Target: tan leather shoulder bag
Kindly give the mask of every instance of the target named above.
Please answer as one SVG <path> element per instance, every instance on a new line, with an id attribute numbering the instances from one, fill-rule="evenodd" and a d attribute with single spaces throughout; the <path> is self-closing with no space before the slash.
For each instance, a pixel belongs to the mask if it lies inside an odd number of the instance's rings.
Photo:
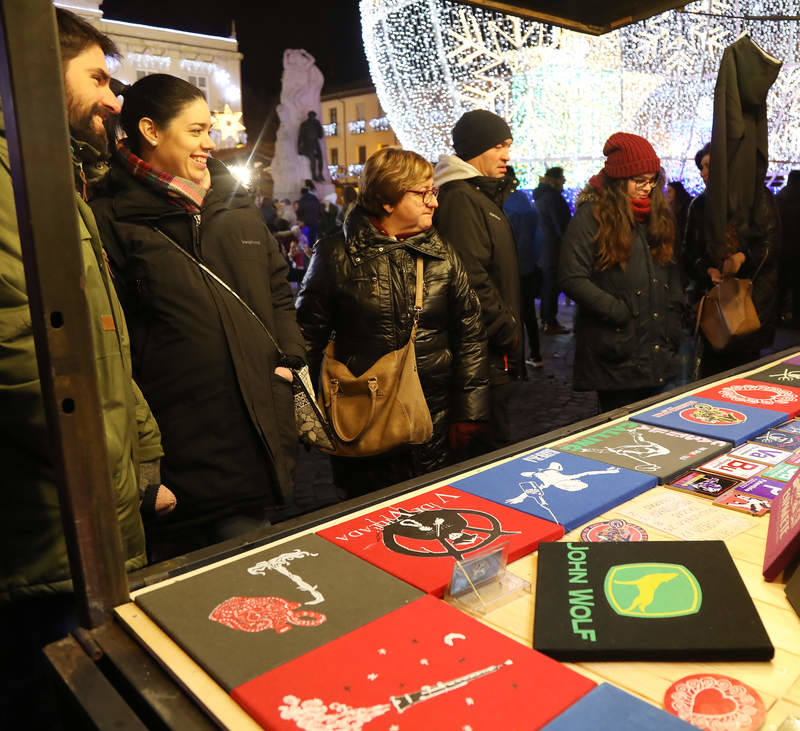
<path id="1" fill-rule="evenodd" d="M 423 259 L 418 257 L 416 263 L 415 317 L 409 341 L 404 347 L 384 355 L 359 377 L 355 377 L 348 368 L 334 357 L 334 341 L 329 342 L 324 352 L 320 378 L 321 386 L 318 401 L 335 433 L 335 450 L 326 450 L 338 456 L 351 457 L 363 457 L 381 454 L 403 445 L 424 443 L 432 437 L 433 427 L 431 417 L 418 375 L 415 350 L 415 340 L 422 304 L 423 282 Z"/>

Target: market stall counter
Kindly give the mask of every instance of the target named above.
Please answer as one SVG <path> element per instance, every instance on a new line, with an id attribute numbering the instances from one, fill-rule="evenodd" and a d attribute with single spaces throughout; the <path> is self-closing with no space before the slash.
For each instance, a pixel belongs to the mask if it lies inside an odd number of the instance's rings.
<path id="1" fill-rule="evenodd" d="M 539 437 L 467 463 L 278 525 L 264 535 L 245 537 L 135 573 L 133 601 L 116 609 L 117 619 L 215 723 L 227 728 L 470 729 L 600 728 L 614 720 L 652 728 L 679 728 L 680 719 L 702 728 L 776 729 L 787 718 L 800 716 L 800 620 L 784 592 L 797 561 L 800 518 L 800 389 L 792 386 L 800 372 L 796 351 L 786 351 L 732 372 Z M 489 597 L 487 577 L 511 588 Z"/>

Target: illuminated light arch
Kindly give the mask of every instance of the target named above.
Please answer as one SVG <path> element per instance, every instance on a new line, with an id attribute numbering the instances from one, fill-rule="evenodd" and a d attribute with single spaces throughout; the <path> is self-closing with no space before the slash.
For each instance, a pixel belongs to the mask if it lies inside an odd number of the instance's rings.
<path id="1" fill-rule="evenodd" d="M 365 49 L 380 102 L 401 144 L 435 160 L 439 154 L 451 152 L 450 130 L 461 113 L 473 108 L 487 108 L 508 119 L 514 132 L 513 161 L 525 187 L 534 187 L 546 166 L 562 165 L 571 184 L 581 185 L 602 166 L 602 144 L 617 129 L 637 133 L 651 140 L 670 178 L 682 180 L 691 191 L 702 185 L 693 159 L 695 151 L 710 139 L 714 85 L 722 51 L 745 30 L 769 53 L 785 61 L 768 99 L 771 176 L 782 175 L 800 163 L 800 21 L 741 20 L 741 16 L 798 16 L 797 0 L 701 0 L 687 4 L 684 12 L 670 11 L 597 38 L 541 23 L 444 0 L 361 0 L 360 6 Z"/>

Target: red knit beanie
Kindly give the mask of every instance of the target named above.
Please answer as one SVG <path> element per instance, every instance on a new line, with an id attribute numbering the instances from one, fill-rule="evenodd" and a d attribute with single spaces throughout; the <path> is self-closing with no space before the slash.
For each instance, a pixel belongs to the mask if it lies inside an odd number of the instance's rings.
<path id="1" fill-rule="evenodd" d="M 603 171 L 609 178 L 628 178 L 643 174 L 657 173 L 661 168 L 660 160 L 650 143 L 643 137 L 633 134 L 618 132 L 611 135 L 606 142 L 603 149 L 603 154 L 607 157 Z"/>

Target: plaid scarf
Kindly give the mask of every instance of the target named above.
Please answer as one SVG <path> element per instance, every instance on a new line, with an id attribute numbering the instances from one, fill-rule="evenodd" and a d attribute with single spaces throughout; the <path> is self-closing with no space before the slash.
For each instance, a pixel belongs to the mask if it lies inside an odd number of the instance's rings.
<path id="1" fill-rule="evenodd" d="M 127 139 L 122 139 L 117 143 L 116 156 L 119 161 L 132 176 L 146 186 L 166 196 L 173 205 L 184 208 L 192 214 L 200 213 L 202 204 L 209 189 L 184 178 L 171 175 L 163 171 L 159 171 L 132 152 L 126 145 Z"/>

